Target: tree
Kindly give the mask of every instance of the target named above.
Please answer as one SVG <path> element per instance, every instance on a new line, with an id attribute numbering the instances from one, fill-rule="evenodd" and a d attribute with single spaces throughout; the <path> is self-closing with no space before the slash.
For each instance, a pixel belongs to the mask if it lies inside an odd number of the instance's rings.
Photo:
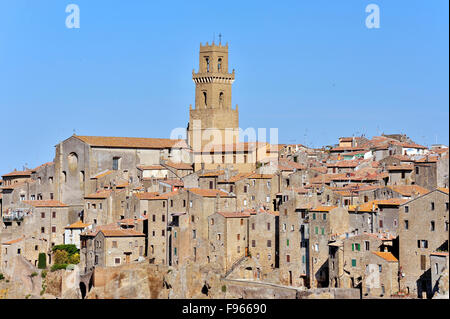
<path id="1" fill-rule="evenodd" d="M 44 253 L 39 253 L 38 260 L 38 268 L 41 269 L 46 269 L 47 265 L 46 264 L 46 254 Z"/>
<path id="2" fill-rule="evenodd" d="M 79 253 L 75 253 L 75 254 L 69 256 L 68 259 L 68 263 L 71 264 L 78 264 L 80 261 L 80 257 Z"/>
<path id="3" fill-rule="evenodd" d="M 68 255 L 69 255 L 67 251 L 65 250 L 56 250 L 54 254 L 55 265 L 56 264 L 67 264 L 68 262 Z"/>

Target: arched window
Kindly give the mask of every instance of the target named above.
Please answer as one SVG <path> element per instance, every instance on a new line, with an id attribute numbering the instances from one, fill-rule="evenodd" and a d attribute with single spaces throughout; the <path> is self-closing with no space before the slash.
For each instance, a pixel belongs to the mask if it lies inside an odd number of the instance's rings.
<path id="1" fill-rule="evenodd" d="M 222 107 L 223 105 L 224 93 L 222 92 L 220 92 L 219 97 L 219 106 Z"/>
<path id="2" fill-rule="evenodd" d="M 203 92 L 204 100 L 204 105 L 207 106 L 207 93 L 205 92 Z"/>
<path id="3" fill-rule="evenodd" d="M 84 171 L 80 171 L 79 176 L 80 174 L 80 182 L 84 182 L 85 180 L 85 175 Z"/>
<path id="4" fill-rule="evenodd" d="M 218 61 L 218 71 L 220 72 L 222 69 L 222 58 L 219 58 Z"/>
<path id="5" fill-rule="evenodd" d="M 67 181 L 67 175 L 65 171 L 62 171 L 62 178 L 61 178 L 64 183 Z"/>
<path id="6" fill-rule="evenodd" d="M 210 70 L 210 64 L 209 57 L 204 58 L 206 59 L 206 67 L 208 73 Z"/>
<path id="7" fill-rule="evenodd" d="M 68 155 L 68 162 L 69 168 L 74 169 L 78 168 L 77 167 L 78 161 L 78 157 L 76 153 L 73 152 Z"/>

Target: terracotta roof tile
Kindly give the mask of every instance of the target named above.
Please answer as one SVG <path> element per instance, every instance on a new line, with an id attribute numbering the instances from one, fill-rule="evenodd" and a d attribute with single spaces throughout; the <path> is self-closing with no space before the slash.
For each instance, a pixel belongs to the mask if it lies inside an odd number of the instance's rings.
<path id="1" fill-rule="evenodd" d="M 151 199 L 159 194 L 159 192 L 144 192 L 140 193 L 137 193 L 135 194 L 138 199 L 142 200 Z"/>
<path id="2" fill-rule="evenodd" d="M 250 217 L 250 213 L 244 212 L 216 212 L 219 214 L 225 217 L 226 218 L 243 218 Z"/>
<path id="3" fill-rule="evenodd" d="M 79 220 L 79 221 L 76 222 L 70 225 L 65 227 L 65 229 L 83 229 L 89 226 L 91 224 L 86 224 Z"/>
<path id="4" fill-rule="evenodd" d="M 216 177 L 224 174 L 226 173 L 222 170 L 217 171 L 205 172 L 198 175 L 198 177 Z"/>
<path id="5" fill-rule="evenodd" d="M 164 164 L 164 165 L 169 167 L 174 168 L 178 170 L 193 170 L 193 168 L 191 164 L 187 163 L 176 163 L 169 161 Z"/>
<path id="6" fill-rule="evenodd" d="M 221 197 L 234 197 L 229 194 L 223 191 L 214 189 L 206 189 L 194 188 L 190 188 L 187 190 L 197 195 L 204 197 L 215 197 L 218 195 Z"/>
<path id="7" fill-rule="evenodd" d="M 1 176 L 3 177 L 9 177 L 26 176 L 31 176 L 32 170 L 27 170 L 23 171 L 15 171 L 8 173 L 4 175 Z"/>
<path id="8" fill-rule="evenodd" d="M 24 201 L 22 202 L 30 205 L 34 207 L 67 207 L 69 206 L 65 204 L 55 200 L 32 200 L 28 201 Z"/>
<path id="9" fill-rule="evenodd" d="M 140 232 L 138 232 L 132 229 L 123 229 L 120 228 L 116 229 L 103 229 L 99 231 L 103 233 L 105 237 L 136 237 L 145 236 L 145 234 Z"/>
<path id="10" fill-rule="evenodd" d="M 23 237 L 21 237 L 17 239 L 11 240 L 3 243 L 3 245 L 10 245 L 21 241 L 25 239 L 24 235 Z"/>
<path id="11" fill-rule="evenodd" d="M 390 252 L 371 252 L 374 254 L 389 262 L 398 262 L 398 259 Z"/>
<path id="12" fill-rule="evenodd" d="M 136 167 L 140 170 L 166 170 L 167 168 L 161 165 L 150 165 L 144 166 L 146 165 L 141 165 Z"/>
<path id="13" fill-rule="evenodd" d="M 122 137 L 115 137 L 93 136 L 83 136 L 73 135 L 78 139 L 92 146 L 97 147 L 125 148 L 132 148 L 155 149 L 159 149 L 176 147 L 177 148 L 187 148 L 187 145 L 185 141 L 181 139 L 150 138 Z"/>
<path id="14" fill-rule="evenodd" d="M 406 170 L 410 171 L 413 170 L 414 166 L 409 164 L 404 164 L 402 165 L 391 165 L 387 166 L 387 170 L 390 171 L 395 171 Z"/>
<path id="15" fill-rule="evenodd" d="M 183 180 L 179 179 L 165 179 L 158 182 L 163 183 L 170 185 L 171 186 L 183 187 L 184 185 L 184 184 Z"/>
<path id="16" fill-rule="evenodd" d="M 337 206 L 319 206 L 317 207 L 316 207 L 310 210 L 312 212 L 328 212 L 332 210 L 333 209 L 337 208 Z"/>
<path id="17" fill-rule="evenodd" d="M 418 195 L 421 195 L 429 193 L 430 191 L 418 185 L 391 185 L 393 186 L 388 186 L 386 187 L 402 195 L 403 196 L 412 196 L 414 193 Z"/>
<path id="18" fill-rule="evenodd" d="M 104 199 L 109 197 L 112 191 L 110 190 L 102 190 L 85 196 L 84 198 L 87 199 Z"/>
<path id="19" fill-rule="evenodd" d="M 114 172 L 112 170 L 109 170 L 101 172 L 96 175 L 90 178 L 93 179 L 98 179 L 108 175 Z"/>

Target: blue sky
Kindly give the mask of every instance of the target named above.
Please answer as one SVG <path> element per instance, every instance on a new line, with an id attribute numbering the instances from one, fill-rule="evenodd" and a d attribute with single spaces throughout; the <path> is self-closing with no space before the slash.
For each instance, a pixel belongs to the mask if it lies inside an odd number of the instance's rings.
<path id="1" fill-rule="evenodd" d="M 338 137 L 365 134 L 369 137 L 383 133 L 405 133 L 421 144 L 449 143 L 449 81 L 448 0 L 418 1 L 307 0 L 303 1 L 190 1 L 38 0 L 5 0 L 0 2 L 0 115 L 2 130 L 0 162 L 0 173 L 5 173 L 27 164 L 29 168 L 54 159 L 54 145 L 73 134 L 88 135 L 154 137 L 169 137 L 172 128 L 187 126 L 189 104 L 194 104 L 194 84 L 191 78 L 193 69 L 198 69 L 198 52 L 200 42 L 212 41 L 214 34 L 223 33 L 222 41 L 229 44 L 229 65 L 236 70 L 232 104 L 239 104 L 241 128 L 279 127 L 279 143 L 301 143 L 316 147 L 337 143 Z M 380 29 L 369 29 L 365 27 L 366 5 L 374 3 L 380 7 Z M 80 29 L 68 29 L 65 25 L 67 14 L 64 9 L 72 2 L 80 7 Z"/>

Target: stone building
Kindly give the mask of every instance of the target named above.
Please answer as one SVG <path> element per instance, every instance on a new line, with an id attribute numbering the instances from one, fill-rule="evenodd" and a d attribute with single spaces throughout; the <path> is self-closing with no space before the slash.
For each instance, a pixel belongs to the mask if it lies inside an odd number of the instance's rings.
<path id="1" fill-rule="evenodd" d="M 234 265 L 238 263 L 246 256 L 248 256 L 249 233 L 248 226 L 250 214 L 238 212 L 218 212 L 208 216 L 208 247 L 209 249 L 208 258 L 210 258 L 210 262 L 219 264 L 224 274 L 232 270 Z"/>
<path id="2" fill-rule="evenodd" d="M 306 210 L 300 208 L 296 199 L 292 198 L 280 205 L 279 216 L 279 256 L 280 282 L 283 284 L 298 287 L 304 287 L 309 285 L 309 232 L 308 215 Z"/>
<path id="3" fill-rule="evenodd" d="M 88 136 L 80 136 L 74 135 L 56 145 L 55 162 L 55 174 L 54 178 L 55 186 L 58 191 L 55 195 L 55 199 L 61 200 L 69 205 L 70 209 L 78 213 L 82 213 L 84 206 L 84 197 L 97 191 L 102 186 L 91 180 L 91 176 L 97 178 L 105 174 L 109 175 L 111 170 L 117 180 L 111 179 L 110 183 L 123 183 L 123 177 L 131 184 L 138 184 L 138 166 L 153 165 L 159 165 L 161 160 L 170 160 L 174 162 L 190 162 L 190 154 L 187 150 L 187 146 L 184 140 L 147 138 L 110 137 Z"/>
<path id="4" fill-rule="evenodd" d="M 124 229 L 114 224 L 99 226 L 93 230 L 81 234 L 80 264 L 83 268 L 84 273 L 92 271 L 96 267 L 111 267 L 134 262 L 138 262 L 144 259 L 145 234 L 131 229 Z"/>
<path id="5" fill-rule="evenodd" d="M 329 255 L 329 250 L 328 245 L 330 237 L 336 234 L 341 234 L 347 232 L 349 227 L 349 215 L 347 210 L 343 207 L 329 206 L 319 206 L 309 211 L 309 228 L 310 232 L 309 237 L 309 260 L 311 287 L 327 287 L 329 283 L 329 279 L 328 275 L 329 269 L 329 263 L 328 259 Z"/>
<path id="6" fill-rule="evenodd" d="M 78 250 L 81 246 L 80 241 L 80 237 L 81 233 L 85 232 L 92 228 L 92 224 L 86 224 L 81 221 L 78 221 L 64 228 L 64 245 L 68 245 L 72 244 L 76 246 Z"/>
<path id="7" fill-rule="evenodd" d="M 279 213 L 262 209 L 258 209 L 250 214 L 248 221 L 249 225 L 248 235 L 249 241 L 249 252 L 256 265 L 257 279 L 263 279 L 275 269 L 279 267 L 279 245 L 278 241 L 279 235 Z"/>
<path id="8" fill-rule="evenodd" d="M 399 264 L 401 276 L 400 285 L 400 289 L 406 293 L 421 298 L 431 298 L 432 294 L 432 288 L 430 258 L 430 254 L 439 251 L 444 251 L 448 252 L 449 204 L 449 197 L 448 189 L 437 189 L 426 194 L 406 202 L 401 205 L 399 211 Z"/>
<path id="9" fill-rule="evenodd" d="M 448 279 L 447 275 L 447 282 L 446 291 L 445 287 L 440 287 L 440 281 L 445 281 L 445 270 L 448 275 L 449 265 L 449 252 L 434 252 L 430 254 L 430 266 L 431 280 L 432 296 L 434 297 L 437 293 L 442 294 L 448 293 L 448 288 L 449 284 Z"/>
<path id="10" fill-rule="evenodd" d="M 366 264 L 365 278 L 363 288 L 363 292 L 364 296 L 373 297 L 381 297 L 388 298 L 398 293 L 399 289 L 398 270 L 398 259 L 390 252 L 373 252 L 366 257 Z"/>

